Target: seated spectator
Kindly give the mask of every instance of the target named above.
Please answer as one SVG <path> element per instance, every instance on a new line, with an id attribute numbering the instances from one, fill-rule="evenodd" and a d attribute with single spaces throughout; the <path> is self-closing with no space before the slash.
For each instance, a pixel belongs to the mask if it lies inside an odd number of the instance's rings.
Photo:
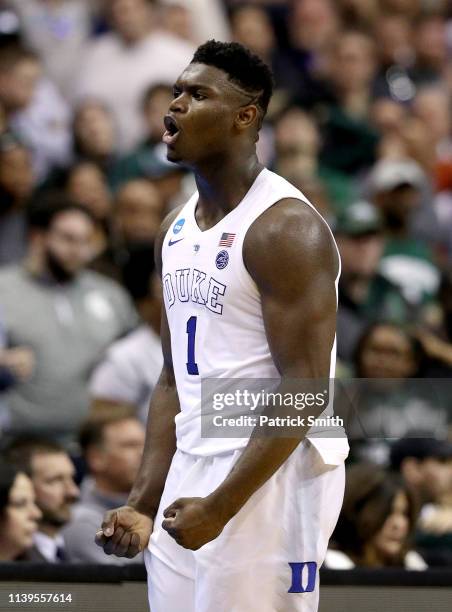
<path id="1" fill-rule="evenodd" d="M 57 563 L 68 560 L 60 530 L 71 520 L 72 506 L 78 498 L 79 491 L 74 481 L 75 469 L 71 459 L 62 446 L 44 439 L 36 438 L 18 438 L 9 445 L 5 452 L 8 461 L 30 475 L 36 495 L 36 504 L 41 512 L 37 531 L 33 537 L 33 547 L 26 552 L 26 560 Z"/>
<path id="2" fill-rule="evenodd" d="M 152 265 L 152 251 L 144 249 L 134 251 L 124 271 L 124 280 L 135 301 L 138 310 L 143 321 L 142 325 L 125 337 L 114 343 L 109 349 L 104 359 L 99 364 L 91 377 L 90 390 L 93 400 L 106 400 L 116 402 L 126 402 L 137 407 L 137 414 L 144 424 L 147 420 L 150 397 L 159 377 L 163 363 L 162 349 L 159 334 L 161 309 L 159 279 L 155 273 L 151 275 Z"/>
<path id="3" fill-rule="evenodd" d="M 379 63 L 378 74 L 373 86 L 374 94 L 378 97 L 387 97 L 395 101 L 405 103 L 411 101 L 417 91 L 411 78 L 409 69 L 413 62 L 414 53 L 412 27 L 409 17 L 396 10 L 383 10 L 374 23 L 372 29 L 378 55 Z"/>
<path id="4" fill-rule="evenodd" d="M 118 564 L 143 562 L 142 555 L 133 559 L 119 558 L 112 555 L 108 556 L 94 543 L 94 536 L 99 529 L 106 511 L 125 504 L 139 468 L 144 445 L 144 427 L 136 418 L 132 409 L 119 405 L 113 405 L 90 416 L 82 426 L 79 439 L 90 477 L 87 483 L 83 483 L 81 500 L 75 507 L 71 523 L 66 526 L 63 533 L 67 550 L 71 561 L 89 563 Z"/>
<path id="5" fill-rule="evenodd" d="M 195 48 L 190 44 L 164 31 L 157 31 L 155 7 L 146 0 L 111 0 L 107 5 L 112 31 L 93 41 L 87 48 L 83 56 L 75 89 L 77 100 L 89 97 L 100 100 L 110 107 L 119 129 L 119 147 L 122 152 L 130 151 L 139 141 L 144 133 L 139 110 L 144 91 L 152 84 L 162 81 L 171 85 L 190 61 Z M 123 81 L 127 74 L 127 82 Z"/>
<path id="6" fill-rule="evenodd" d="M 142 102 L 142 110 L 145 122 L 146 130 L 146 138 L 143 144 L 152 147 L 161 143 L 165 129 L 163 120 L 174 97 L 172 87 L 164 83 L 157 83 L 147 88 L 144 94 Z"/>
<path id="7" fill-rule="evenodd" d="M 85 161 L 74 164 L 67 172 L 65 186 L 65 192 L 71 200 L 87 208 L 92 214 L 96 220 L 96 229 L 94 239 L 94 247 L 96 254 L 101 253 L 107 246 L 110 236 L 111 229 L 112 197 L 105 177 L 102 171 L 95 163 Z"/>
<path id="8" fill-rule="evenodd" d="M 448 90 L 443 86 L 437 85 L 423 87 L 417 92 L 413 102 L 413 114 L 424 122 L 428 128 L 434 140 L 436 156 L 436 163 L 442 162 L 447 163 L 449 168 L 452 161 L 452 151 L 451 130 L 452 124 L 449 94 Z M 438 171 L 437 166 L 433 170 Z"/>
<path id="9" fill-rule="evenodd" d="M 152 251 L 155 237 L 162 221 L 164 214 L 162 200 L 158 191 L 152 183 L 143 179 L 137 179 L 126 182 L 116 195 L 113 213 L 110 223 L 110 240 L 108 246 L 91 264 L 91 268 L 124 284 L 124 269 L 128 264 L 135 251 L 142 252 L 143 249 L 150 248 L 149 258 L 152 266 L 153 258 Z"/>
<path id="10" fill-rule="evenodd" d="M 298 174 L 302 176 L 294 183 L 304 194 L 303 181 L 303 176 L 315 177 L 325 185 L 332 208 L 332 212 L 337 214 L 344 210 L 356 196 L 354 187 L 349 178 L 338 172 L 321 164 L 319 158 L 321 143 L 321 136 L 314 117 L 295 106 L 291 106 L 281 113 L 275 123 L 274 130 L 274 137 L 275 159 L 273 160 L 275 171 L 290 180 Z"/>
<path id="11" fill-rule="evenodd" d="M 100 101 L 93 99 L 88 99 L 81 102 L 74 111 L 73 130 L 74 151 L 77 159 L 81 161 L 88 161 L 97 164 L 105 175 L 111 187 L 114 183 L 114 178 L 116 174 L 117 156 L 116 148 L 117 130 L 112 114 L 108 107 Z"/>
<path id="12" fill-rule="evenodd" d="M 415 492 L 421 503 L 421 512 L 417 527 L 416 541 L 429 565 L 452 565 L 452 444 L 444 440 L 429 438 L 403 438 L 394 443 L 391 448 L 391 468 L 400 472 L 407 486 Z"/>
<path id="13" fill-rule="evenodd" d="M 6 132 L 0 135 L 0 266 L 6 264 L 15 262 L 20 260 L 25 256 L 27 239 L 26 234 L 25 207 L 32 193 L 35 182 L 30 152 L 10 133 Z"/>
<path id="14" fill-rule="evenodd" d="M 91 34 L 92 28 L 92 19 L 99 4 L 99 0 L 53 0 L 49 2 L 45 0 L 7 0 L 7 4 L 13 7 L 20 19 L 21 34 L 24 41 L 29 46 L 42 58 L 47 73 L 66 97 L 72 93 L 73 83 L 73 75 L 78 67 L 81 53 Z"/>
<path id="15" fill-rule="evenodd" d="M 254 3 L 244 3 L 232 8 L 230 17 L 232 33 L 232 40 L 241 44 L 248 48 L 262 59 L 265 63 L 271 67 L 276 83 L 276 87 L 271 100 L 267 116 L 270 120 L 277 113 L 288 104 L 292 97 L 287 88 L 280 87 L 279 78 L 280 73 L 287 69 L 287 64 L 284 60 L 281 50 L 277 45 L 276 34 L 269 12 L 265 8 Z M 266 140 L 265 123 L 257 146 L 259 159 L 265 164 L 261 142 L 263 136 Z"/>
<path id="16" fill-rule="evenodd" d="M 380 266 L 381 273 L 399 287 L 406 299 L 415 306 L 427 305 L 438 291 L 440 279 L 439 272 L 433 262 L 433 252 L 426 233 L 419 233 L 415 227 L 417 219 L 425 217 L 422 207 L 422 196 L 426 178 L 420 167 L 411 160 L 395 160 L 383 159 L 373 169 L 370 176 L 370 183 L 373 201 L 383 216 L 386 239 L 385 247 Z M 436 218 L 430 204 L 431 216 L 425 231 L 432 228 L 432 221 Z M 436 232 L 436 241 L 440 234 Z"/>
<path id="17" fill-rule="evenodd" d="M 333 226 L 341 258 L 341 274 L 339 282 L 339 303 L 337 323 L 338 357 L 350 365 L 359 338 L 368 324 L 382 319 L 403 325 L 411 320 L 414 313 L 396 285 L 379 273 L 378 268 L 384 248 L 383 222 L 376 208 L 366 201 L 357 201 L 344 209 Z"/>
<path id="18" fill-rule="evenodd" d="M 415 21 L 413 31 L 413 42 L 415 50 L 415 62 L 410 72 L 413 80 L 417 87 L 427 84 L 437 83 L 442 79 L 446 79 L 446 73 L 448 62 L 448 53 L 447 42 L 446 21 L 441 15 L 435 14 L 421 14 Z"/>
<path id="19" fill-rule="evenodd" d="M 113 225 L 114 229 L 123 244 L 149 243 L 153 244 L 161 223 L 164 211 L 158 191 L 153 184 L 145 180 L 134 180 L 125 184 L 117 194 Z"/>
<path id="20" fill-rule="evenodd" d="M 68 170 L 65 188 L 66 192 L 69 198 L 78 203 L 87 207 L 96 219 L 100 225 L 107 229 L 112 210 L 112 206 L 111 195 L 104 175 L 97 165 L 91 162 L 83 161 L 75 164 Z"/>
<path id="21" fill-rule="evenodd" d="M 362 378 L 391 378 L 400 379 L 413 378 L 419 375 L 423 356 L 421 346 L 403 327 L 383 321 L 379 321 L 368 326 L 360 338 L 356 349 L 354 361 L 356 376 Z"/>
<path id="22" fill-rule="evenodd" d="M 332 96 L 330 86 L 325 84 L 322 72 L 322 59 L 333 38 L 337 35 L 340 26 L 337 3 L 330 0 L 295 0 L 290 3 L 285 19 L 287 32 L 284 32 L 285 40 L 283 46 L 284 53 L 275 76 L 277 88 L 287 89 L 296 98 L 304 108 L 311 108 L 316 104 L 331 100 Z"/>
<path id="23" fill-rule="evenodd" d="M 248 48 L 270 66 L 275 77 L 277 79 L 280 72 L 284 68 L 284 64 L 281 52 L 278 48 L 275 31 L 269 14 L 263 7 L 248 3 L 243 3 L 232 9 L 230 16 L 232 35 L 232 40 L 241 44 Z M 287 89 L 278 88 L 274 90 L 267 114 L 267 120 L 262 127 L 257 144 L 257 152 L 259 160 L 268 167 L 273 161 L 273 141 L 270 123 L 290 102 L 292 97 Z"/>
<path id="24" fill-rule="evenodd" d="M 110 238 L 112 205 L 112 197 L 107 180 L 102 169 L 96 162 L 87 160 L 79 160 L 69 167 L 64 169 L 56 169 L 36 194 L 35 198 L 51 196 L 53 191 L 61 191 L 72 201 L 88 209 L 97 222 L 93 240 L 93 256 L 97 256 L 106 249 Z"/>
<path id="25" fill-rule="evenodd" d="M 104 351 L 113 341 L 132 329 L 137 321 L 136 314 L 128 297 L 123 289 L 108 279 L 86 269 L 93 255 L 93 235 L 96 222 L 88 210 L 58 195 L 53 199 L 42 200 L 31 207 L 29 218 L 30 252 L 22 265 L 0 269 L 0 303 L 6 330 L 13 346 L 32 346 L 36 357 L 37 367 L 32 379 L 17 386 L 8 395 L 8 402 L 11 412 L 11 433 L 45 433 L 68 441 L 76 432 L 89 407 L 87 384 L 90 374 Z"/>
<path id="26" fill-rule="evenodd" d="M 160 5 L 160 22 L 164 30 L 183 40 L 195 44 L 194 25 L 193 12 L 179 0 L 164 0 Z"/>
<path id="27" fill-rule="evenodd" d="M 275 71 L 275 66 L 273 65 L 273 58 L 277 48 L 274 29 L 268 12 L 262 7 L 250 3 L 236 6 L 232 10 L 230 16 L 233 40 L 249 48 L 252 52 L 256 54 Z"/>
<path id="28" fill-rule="evenodd" d="M 33 546 L 33 537 L 38 527 L 38 521 L 41 517 L 41 513 L 35 503 L 35 492 L 30 478 L 23 472 L 1 459 L 0 464 L 0 562 L 19 560 Z"/>
<path id="29" fill-rule="evenodd" d="M 379 136 L 369 121 L 372 96 L 372 84 L 376 74 L 376 49 L 372 38 L 365 34 L 357 31 L 344 31 L 337 35 L 329 49 L 328 80 L 333 86 L 335 101 L 329 105 L 323 126 L 324 142 L 321 158 L 323 164 L 346 174 L 359 172 L 371 167 L 375 161 Z"/>
<path id="30" fill-rule="evenodd" d="M 356 566 L 375 568 L 400 566 L 412 570 L 423 570 L 428 567 L 421 556 L 411 548 L 411 541 L 417 518 L 417 509 L 415 498 L 398 477 L 382 470 L 371 464 L 361 464 L 350 467 L 347 471 L 345 494 L 342 510 L 332 537 L 332 545 L 326 555 L 325 566 L 330 569 L 350 569 Z"/>
<path id="31" fill-rule="evenodd" d="M 352 405 L 348 404 L 356 413 L 352 412 L 348 430 L 351 440 L 352 456 L 385 465 L 389 462 L 390 440 L 408 435 L 435 436 L 447 426 L 448 415 L 440 398 L 432 391 L 430 382 L 425 379 L 425 384 L 417 378 L 422 375 L 425 358 L 421 343 L 403 328 L 391 323 L 377 322 L 370 325 L 364 332 L 357 345 L 355 356 L 355 376 L 361 379 L 350 382 L 353 394 Z M 338 397 L 338 409 L 343 410 L 342 399 Z"/>
<path id="32" fill-rule="evenodd" d="M 372 124 L 378 131 L 382 137 L 383 143 L 380 141 L 379 149 L 386 146 L 383 139 L 391 140 L 400 136 L 400 126 L 406 122 L 408 109 L 399 102 L 389 97 L 380 96 L 373 100 L 370 110 L 370 119 Z"/>
<path id="33" fill-rule="evenodd" d="M 213 38 L 217 40 L 230 40 L 229 24 L 223 4 L 222 0 L 161 0 L 160 5 L 182 9 L 185 14 L 185 20 L 189 19 L 191 31 L 187 39 L 196 41 L 196 44 L 202 44 L 207 40 Z M 176 30 L 176 35 L 180 35 L 180 31 Z"/>
<path id="34" fill-rule="evenodd" d="M 32 153 L 34 174 L 39 182 L 43 181 L 53 166 L 67 164 L 71 154 L 70 113 L 68 106 L 51 81 L 43 77 L 41 63 L 38 56 L 17 45 L 0 48 L 0 103 L 4 106 L 9 127 L 17 134 Z"/>

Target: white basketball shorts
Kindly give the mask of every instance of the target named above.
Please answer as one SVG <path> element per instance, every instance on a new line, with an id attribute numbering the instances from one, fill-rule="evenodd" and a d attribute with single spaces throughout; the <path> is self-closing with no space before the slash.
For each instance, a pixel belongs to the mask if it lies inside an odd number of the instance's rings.
<path id="1" fill-rule="evenodd" d="M 195 552 L 182 548 L 161 527 L 163 510 L 179 497 L 203 497 L 211 493 L 225 478 L 243 450 L 205 458 L 177 451 L 173 459 L 154 526 L 153 534 L 145 558 L 148 575 L 149 600 L 151 612 L 314 612 L 318 609 L 319 589 L 319 569 L 324 559 L 329 539 L 337 521 L 343 499 L 345 477 L 343 465 L 327 465 L 310 441 L 304 440 L 279 469 L 247 502 L 216 539 Z"/>

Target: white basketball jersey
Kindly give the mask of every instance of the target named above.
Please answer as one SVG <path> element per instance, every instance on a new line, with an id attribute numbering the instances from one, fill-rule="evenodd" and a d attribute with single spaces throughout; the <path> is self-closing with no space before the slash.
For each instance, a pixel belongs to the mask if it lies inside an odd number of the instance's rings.
<path id="1" fill-rule="evenodd" d="M 197 192 L 190 198 L 168 230 L 162 248 L 163 271 L 162 276 L 164 300 L 171 337 L 172 357 L 181 411 L 176 417 L 177 446 L 184 452 L 206 456 L 229 452 L 245 446 L 249 440 L 242 438 L 201 438 L 201 380 L 206 378 L 245 379 L 281 379 L 272 359 L 264 327 L 260 298 L 257 286 L 245 268 L 242 253 L 245 236 L 252 223 L 267 209 L 282 199 L 295 198 L 311 206 L 302 193 L 284 179 L 267 169 L 263 169 L 241 202 L 212 228 L 201 232 L 194 217 L 198 198 Z M 308 435 L 327 462 L 335 464 L 344 460 L 349 445 L 344 437 L 329 438 L 313 437 Z M 331 356 L 330 378 L 334 378 L 336 346 L 335 341 Z"/>

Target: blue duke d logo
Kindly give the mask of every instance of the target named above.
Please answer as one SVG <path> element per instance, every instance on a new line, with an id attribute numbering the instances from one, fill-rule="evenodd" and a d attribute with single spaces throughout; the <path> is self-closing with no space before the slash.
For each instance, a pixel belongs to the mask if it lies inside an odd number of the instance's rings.
<path id="1" fill-rule="evenodd" d="M 292 572 L 292 581 L 288 593 L 306 593 L 315 591 L 317 572 L 317 562 L 288 562 Z"/>

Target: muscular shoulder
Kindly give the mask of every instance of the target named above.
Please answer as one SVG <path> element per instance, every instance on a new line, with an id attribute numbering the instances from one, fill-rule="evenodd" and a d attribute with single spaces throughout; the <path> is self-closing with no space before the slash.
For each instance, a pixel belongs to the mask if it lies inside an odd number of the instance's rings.
<path id="1" fill-rule="evenodd" d="M 334 283 L 339 267 L 337 251 L 330 231 L 325 221 L 309 205 L 298 199 L 287 198 L 280 201 L 265 211 L 251 226 L 246 235 L 243 250 L 244 262 L 251 276 L 262 291 L 270 292 L 274 290 L 288 292 L 295 291 L 310 281 L 312 277 L 320 273 L 329 277 Z"/>
<path id="2" fill-rule="evenodd" d="M 169 213 L 168 214 L 163 221 L 158 232 L 155 243 L 154 254 L 156 267 L 161 277 L 162 265 L 162 248 L 164 239 L 168 230 L 177 217 L 184 206 L 185 205 L 180 205 Z"/>

